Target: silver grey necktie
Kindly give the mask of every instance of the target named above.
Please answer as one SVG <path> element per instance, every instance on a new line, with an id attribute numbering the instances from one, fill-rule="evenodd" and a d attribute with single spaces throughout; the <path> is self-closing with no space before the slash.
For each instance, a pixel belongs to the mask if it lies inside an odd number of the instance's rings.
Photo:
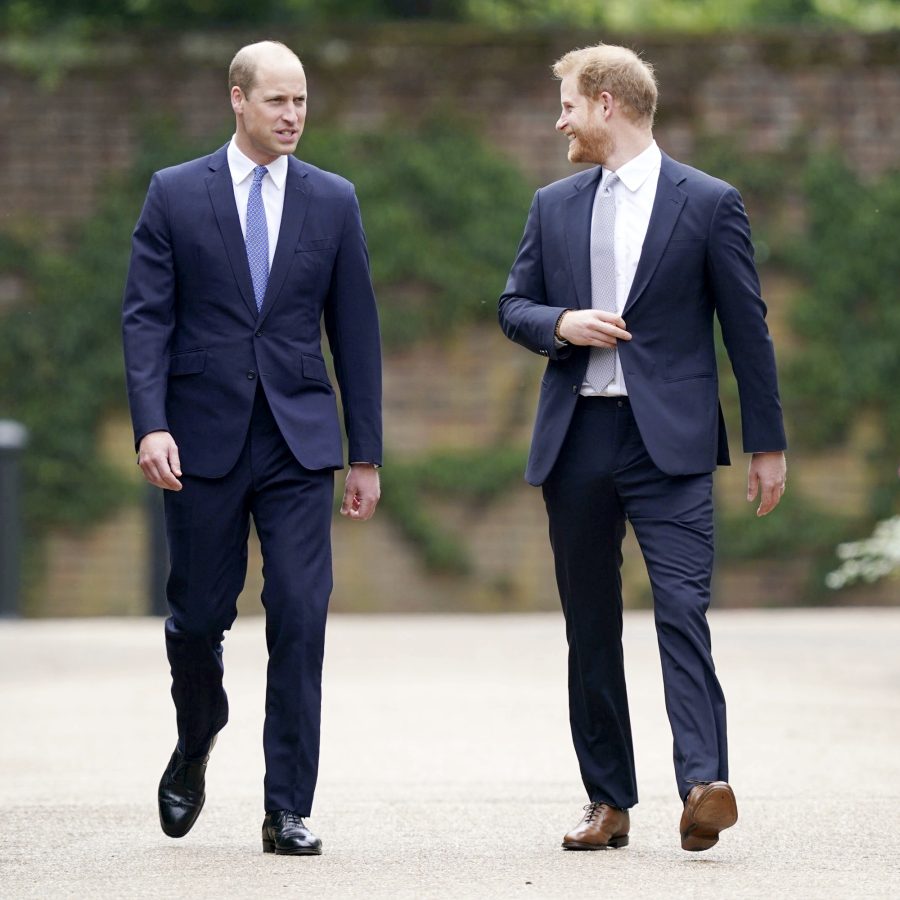
<path id="1" fill-rule="evenodd" d="M 613 187 L 619 180 L 617 175 L 610 173 L 605 183 L 596 192 L 593 209 L 590 244 L 592 309 L 616 312 L 616 273 L 614 240 L 615 230 L 616 208 Z M 585 377 L 587 383 L 596 391 L 602 392 L 614 378 L 616 371 L 616 349 L 592 347 Z"/>

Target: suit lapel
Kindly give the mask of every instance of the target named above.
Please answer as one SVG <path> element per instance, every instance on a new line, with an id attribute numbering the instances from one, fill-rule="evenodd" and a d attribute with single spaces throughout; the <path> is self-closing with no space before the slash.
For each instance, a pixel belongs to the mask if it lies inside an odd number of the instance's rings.
<path id="1" fill-rule="evenodd" d="M 222 237 L 234 277 L 248 310 L 256 318 L 256 300 L 253 295 L 253 283 L 250 277 L 250 265 L 247 261 L 247 252 L 234 199 L 234 185 L 231 179 L 231 171 L 228 167 L 228 157 L 225 146 L 211 156 L 209 166 L 212 170 L 206 179 L 206 184 Z"/>
<path id="2" fill-rule="evenodd" d="M 686 200 L 686 194 L 676 185 L 685 179 L 677 170 L 676 164 L 664 154 L 659 177 L 656 194 L 640 258 L 630 292 L 623 311 L 623 317 L 627 314 L 643 293 L 657 267 Z"/>
<path id="3" fill-rule="evenodd" d="M 289 157 L 284 202 L 278 240 L 260 316 L 260 323 L 265 320 L 278 298 L 287 273 L 293 261 L 300 233 L 309 207 L 310 191 L 304 167 L 294 157 Z"/>
<path id="4" fill-rule="evenodd" d="M 602 174 L 602 168 L 598 167 L 585 173 L 583 178 L 575 181 L 576 192 L 566 198 L 565 218 L 566 222 L 566 238 L 569 257 L 579 308 L 590 309 L 592 304 L 590 261 L 590 243 L 591 221 L 594 197 Z"/>
<path id="5" fill-rule="evenodd" d="M 227 162 L 226 147 L 211 156 L 210 167 L 213 171 L 207 178 L 207 187 L 234 277 L 246 306 L 255 320 L 257 312 L 245 245 L 236 206 L 232 178 Z"/>

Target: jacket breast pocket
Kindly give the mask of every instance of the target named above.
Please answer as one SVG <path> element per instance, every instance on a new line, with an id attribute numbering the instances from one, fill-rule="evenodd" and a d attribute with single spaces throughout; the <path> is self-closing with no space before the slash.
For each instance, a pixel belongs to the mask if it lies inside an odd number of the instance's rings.
<path id="1" fill-rule="evenodd" d="M 689 259 L 702 260 L 705 256 L 707 243 L 704 238 L 673 238 L 668 241 L 663 255 L 683 261 Z"/>
<path id="2" fill-rule="evenodd" d="M 169 376 L 172 377 L 189 375 L 202 373 L 205 369 L 207 353 L 206 349 L 196 349 L 171 354 L 169 364 Z"/>
<path id="3" fill-rule="evenodd" d="M 692 371 L 685 374 L 674 374 L 670 371 L 663 380 L 667 383 L 695 380 L 711 379 L 716 377 L 716 371 L 705 370 L 700 372 Z"/>
<path id="4" fill-rule="evenodd" d="M 296 253 L 319 251 L 332 250 L 337 246 L 337 237 L 326 237 L 324 238 L 309 240 L 302 240 L 297 243 L 295 250 Z"/>

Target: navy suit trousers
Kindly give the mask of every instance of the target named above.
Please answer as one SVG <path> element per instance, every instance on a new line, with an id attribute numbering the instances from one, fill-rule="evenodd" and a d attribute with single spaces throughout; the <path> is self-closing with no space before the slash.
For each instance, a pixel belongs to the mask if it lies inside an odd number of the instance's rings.
<path id="1" fill-rule="evenodd" d="M 322 669 L 326 615 L 332 584 L 330 531 L 333 495 L 333 470 L 306 470 L 296 459 L 280 433 L 261 386 L 257 390 L 250 426 L 236 465 L 223 478 L 207 479 L 184 475 L 182 492 L 165 491 L 166 522 L 171 562 L 167 593 L 171 614 L 164 627 L 172 675 L 172 694 L 176 709 L 179 749 L 189 758 L 202 756 L 228 718 L 228 702 L 223 686 L 223 637 L 237 616 L 236 602 L 245 582 L 250 517 L 254 522 L 262 549 L 268 661 L 265 723 L 263 739 L 266 765 L 265 810 L 287 809 L 309 816 L 318 772 Z"/>
<path id="2" fill-rule="evenodd" d="M 623 662 L 622 633 L 621 546 L 629 520 L 643 553 L 651 583 L 667 710 L 673 735 L 675 773 L 680 796 L 685 797 L 694 783 L 728 779 L 725 702 L 714 668 L 706 612 L 709 604 L 713 554 L 712 475 L 668 476 L 657 468 L 648 455 L 627 398 L 580 398 L 559 456 L 543 486 L 559 591 L 565 616 L 569 651 L 569 694 L 572 735 L 584 783 L 590 799 L 626 809 L 638 803 L 634 758 Z"/>

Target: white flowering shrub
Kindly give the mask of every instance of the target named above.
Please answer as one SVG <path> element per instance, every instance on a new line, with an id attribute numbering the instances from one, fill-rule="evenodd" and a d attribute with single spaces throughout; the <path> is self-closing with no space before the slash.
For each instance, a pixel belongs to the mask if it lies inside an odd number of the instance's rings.
<path id="1" fill-rule="evenodd" d="M 843 561 L 840 567 L 826 576 L 826 585 L 834 590 L 859 581 L 874 582 L 900 569 L 900 514 L 878 523 L 870 537 L 860 541 L 843 543 L 836 548 L 836 554 Z"/>

